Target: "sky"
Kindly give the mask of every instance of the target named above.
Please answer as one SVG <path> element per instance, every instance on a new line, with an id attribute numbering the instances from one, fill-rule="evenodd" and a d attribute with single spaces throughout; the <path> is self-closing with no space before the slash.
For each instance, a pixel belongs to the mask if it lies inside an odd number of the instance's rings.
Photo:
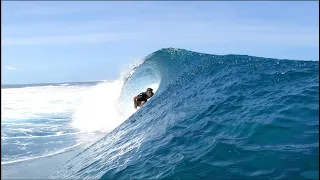
<path id="1" fill-rule="evenodd" d="M 130 65 L 157 50 L 168 47 L 179 48 L 205 53 L 220 55 L 231 54 L 239 54 L 281 59 L 308 60 L 319 61 L 319 1 L 273 1 L 269 2 L 255 1 L 216 1 L 205 1 L 201 2 L 189 1 L 180 2 L 156 1 L 152 2 L 142 1 L 109 1 L 64 1 L 2 1 L 1 38 L 1 56 L 2 84 L 17 84 L 90 81 L 99 80 L 114 80 L 120 78 L 120 73 L 126 70 Z"/>

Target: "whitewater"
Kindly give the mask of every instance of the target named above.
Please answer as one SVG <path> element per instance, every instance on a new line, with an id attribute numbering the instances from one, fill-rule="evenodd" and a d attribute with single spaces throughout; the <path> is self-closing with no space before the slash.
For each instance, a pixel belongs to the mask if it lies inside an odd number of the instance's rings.
<path id="1" fill-rule="evenodd" d="M 2 178 L 87 179 L 319 179 L 319 131 L 319 61 L 284 60 L 243 55 L 216 55 L 194 52 L 182 49 L 166 48 L 152 53 L 121 74 L 119 80 L 94 82 L 14 85 L 2 85 L 1 116 L 1 154 Z M 136 111 L 133 107 L 133 97 L 149 87 L 155 89 L 155 95 L 141 108 Z M 39 166 L 43 171 L 39 173 Z"/>

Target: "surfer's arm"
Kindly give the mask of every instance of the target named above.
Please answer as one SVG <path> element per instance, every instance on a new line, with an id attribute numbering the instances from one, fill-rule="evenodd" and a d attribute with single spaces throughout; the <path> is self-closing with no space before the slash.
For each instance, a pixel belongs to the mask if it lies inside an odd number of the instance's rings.
<path id="1" fill-rule="evenodd" d="M 133 98 L 134 102 L 134 108 L 137 109 L 137 102 L 138 96 L 136 96 Z"/>

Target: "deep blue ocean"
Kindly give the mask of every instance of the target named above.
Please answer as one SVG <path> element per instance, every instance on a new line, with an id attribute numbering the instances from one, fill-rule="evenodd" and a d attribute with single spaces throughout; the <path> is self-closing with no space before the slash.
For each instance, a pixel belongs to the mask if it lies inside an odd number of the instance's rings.
<path id="1" fill-rule="evenodd" d="M 119 80 L 77 83 L 66 83 L 23 85 L 2 85 L 1 118 L 1 154 L 2 178 L 85 179 L 211 179 L 319 179 L 319 61 L 284 60 L 243 55 L 215 55 L 193 52 L 181 49 L 167 48 L 156 51 L 149 55 L 127 72 L 123 73 Z M 148 87 L 154 88 L 155 94 L 143 107 L 135 111 L 132 98 Z"/>

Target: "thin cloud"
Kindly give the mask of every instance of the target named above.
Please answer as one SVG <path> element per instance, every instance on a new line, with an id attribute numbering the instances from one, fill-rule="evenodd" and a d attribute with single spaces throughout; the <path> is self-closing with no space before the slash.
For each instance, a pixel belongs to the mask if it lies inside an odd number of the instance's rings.
<path id="1" fill-rule="evenodd" d="M 83 13 L 94 12 L 108 10 L 108 6 L 96 6 L 94 3 L 93 5 L 87 2 L 59 2 L 61 3 L 53 2 L 4 2 L 4 4 L 3 4 L 9 12 L 6 14 L 10 13 L 11 15 L 26 16 L 37 16 L 56 15 L 54 16 L 61 15 Z M 17 11 L 10 11 L 11 9 L 15 9 Z M 83 8 L 84 6 L 88 8 Z"/>
<path id="2" fill-rule="evenodd" d="M 46 45 L 61 44 L 65 44 L 86 43 L 99 43 L 112 42 L 122 40 L 126 40 L 138 37 L 140 35 L 136 33 L 90 33 L 92 34 L 74 35 L 50 36 L 36 37 L 11 38 L 1 40 L 1 46 L 23 45 Z"/>
<path id="3" fill-rule="evenodd" d="M 17 70 L 17 68 L 13 67 L 14 66 L 4 65 L 4 68 L 7 70 Z"/>

